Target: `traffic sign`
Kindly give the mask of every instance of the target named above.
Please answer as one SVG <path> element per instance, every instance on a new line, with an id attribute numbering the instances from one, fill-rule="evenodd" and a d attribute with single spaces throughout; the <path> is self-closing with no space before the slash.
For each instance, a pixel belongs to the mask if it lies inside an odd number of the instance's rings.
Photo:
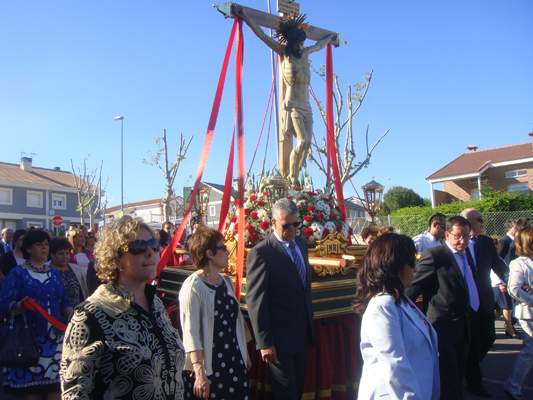
<path id="1" fill-rule="evenodd" d="M 58 226 L 58 227 L 62 225 L 63 224 L 63 220 L 61 216 L 57 215 L 52 218 L 52 223 L 54 226 Z"/>

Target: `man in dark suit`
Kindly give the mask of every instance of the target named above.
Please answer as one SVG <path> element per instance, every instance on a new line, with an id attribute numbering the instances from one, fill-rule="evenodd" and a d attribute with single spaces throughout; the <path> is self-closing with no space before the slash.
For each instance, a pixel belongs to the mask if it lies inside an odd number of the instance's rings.
<path id="1" fill-rule="evenodd" d="M 419 295 L 423 294 L 423 311 L 428 319 L 432 324 L 438 335 L 439 363 L 442 400 L 463 398 L 460 384 L 464 373 L 469 344 L 470 332 L 469 315 L 479 308 L 479 298 L 470 265 L 472 261 L 468 259 L 466 252 L 470 238 L 470 222 L 462 217 L 453 217 L 446 221 L 446 241 L 440 246 L 424 250 L 417 265 L 412 286 L 404 292 L 411 300 L 416 301 Z"/>
<path id="2" fill-rule="evenodd" d="M 2 239 L 0 243 L 0 256 L 14 249 L 14 244 L 12 243 L 13 237 L 13 230 L 7 227 L 2 229 L 2 234 L 1 232 Z"/>
<path id="3" fill-rule="evenodd" d="M 505 263 L 506 262 L 509 266 L 511 261 L 517 258 L 516 251 L 515 242 L 513 241 L 510 246 L 509 251 L 507 255 L 504 259 Z M 522 229 L 531 227 L 531 223 L 530 219 L 526 217 L 527 218 L 521 218 L 516 221 L 516 232 L 520 231 Z"/>
<path id="4" fill-rule="evenodd" d="M 473 269 L 481 306 L 470 320 L 471 328 L 471 340 L 465 373 L 468 390 L 479 396 L 489 398 L 493 396 L 482 385 L 482 374 L 479 364 L 486 355 L 496 338 L 495 329 L 495 318 L 494 313 L 495 303 L 490 276 L 491 269 L 506 283 L 509 275 L 509 268 L 498 255 L 493 239 L 482 234 L 484 221 L 480 212 L 473 207 L 462 211 L 461 216 L 467 218 L 471 225 L 471 238 L 468 251 L 474 262 Z"/>
<path id="5" fill-rule="evenodd" d="M 508 256 L 511 245 L 514 245 L 514 236 L 517 230 L 516 220 L 510 219 L 505 222 L 505 227 L 507 231 L 506 235 L 502 237 L 499 241 L 500 249 L 498 255 L 505 261 Z"/>
<path id="6" fill-rule="evenodd" d="M 246 299 L 256 341 L 256 346 L 261 352 L 262 360 L 268 363 L 271 374 L 274 393 L 276 400 L 286 399 L 301 400 L 307 364 L 308 345 L 313 345 L 313 315 L 311 299 L 311 270 L 309 265 L 306 241 L 296 235 L 299 224 L 298 217 L 298 210 L 294 202 L 287 199 L 280 199 L 272 208 L 272 224 L 274 231 L 270 237 L 257 245 L 247 254 L 247 286 Z"/>

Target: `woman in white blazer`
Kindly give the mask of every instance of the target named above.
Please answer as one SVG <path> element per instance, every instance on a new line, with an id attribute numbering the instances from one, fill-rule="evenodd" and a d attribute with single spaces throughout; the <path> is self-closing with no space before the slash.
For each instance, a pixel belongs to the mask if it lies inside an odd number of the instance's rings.
<path id="1" fill-rule="evenodd" d="M 515 316 L 519 319 L 523 332 L 522 336 L 523 342 L 523 346 L 517 357 L 512 372 L 505 385 L 505 391 L 512 399 L 519 400 L 526 399 L 521 394 L 521 390 L 525 380 L 533 364 L 533 295 L 529 294 L 523 289 L 524 285 L 533 287 L 533 228 L 525 228 L 518 232 L 515 239 L 516 253 L 520 257 L 510 262 L 510 273 L 508 285 L 508 290 L 510 295 L 520 302 L 515 308 Z"/>
<path id="2" fill-rule="evenodd" d="M 414 304 L 404 294 L 404 289 L 411 287 L 416 259 L 416 251 L 413 241 L 407 236 L 388 232 L 371 243 L 363 259 L 358 275 L 358 282 L 356 298 L 354 302 L 354 311 L 362 315 L 361 336 L 361 350 L 364 363 L 359 388 L 358 400 L 371 399 L 405 399 L 436 400 L 440 398 L 440 389 L 437 335 L 430 323 Z"/>

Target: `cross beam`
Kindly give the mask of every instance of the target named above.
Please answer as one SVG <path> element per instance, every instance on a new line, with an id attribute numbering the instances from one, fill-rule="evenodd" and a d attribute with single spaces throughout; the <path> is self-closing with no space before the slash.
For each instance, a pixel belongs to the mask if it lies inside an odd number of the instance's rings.
<path id="1" fill-rule="evenodd" d="M 259 25 L 273 30 L 278 29 L 277 22 L 280 17 L 273 14 L 260 11 L 255 9 L 242 6 L 245 10 L 248 16 L 252 19 Z M 337 35 L 337 40 L 334 46 L 337 47 L 347 43 L 340 34 L 335 32 L 313 26 L 309 26 L 309 28 L 305 31 L 307 40 L 309 39 L 317 41 L 325 37 L 330 34 Z M 217 10 L 223 14 L 225 18 L 236 18 L 231 11 L 231 7 L 234 3 L 229 0 L 224 3 L 217 4 L 212 6 L 217 8 Z"/>

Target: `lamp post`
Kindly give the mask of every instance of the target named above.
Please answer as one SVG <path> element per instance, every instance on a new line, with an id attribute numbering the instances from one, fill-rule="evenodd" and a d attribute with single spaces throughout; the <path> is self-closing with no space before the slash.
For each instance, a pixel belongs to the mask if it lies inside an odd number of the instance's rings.
<path id="1" fill-rule="evenodd" d="M 120 216 L 123 216 L 124 209 L 123 196 L 123 123 L 124 117 L 122 116 L 118 116 L 113 119 L 116 121 L 121 121 L 121 211 L 122 215 Z"/>
<path id="2" fill-rule="evenodd" d="M 270 208 L 272 208 L 276 201 L 283 198 L 287 197 L 288 191 L 289 186 L 290 188 L 290 181 L 279 174 L 279 173 L 274 176 L 270 178 L 265 181 L 265 185 L 268 190 L 268 194 L 267 198 L 268 198 L 270 204 Z"/>
<path id="3" fill-rule="evenodd" d="M 200 225 L 204 225 L 203 217 L 207 214 L 207 209 L 209 201 L 209 197 L 211 188 L 209 187 L 200 187 L 198 191 L 197 198 L 198 196 L 198 206 L 196 209 L 196 211 L 200 218 L 200 222 L 199 220 Z"/>
<path id="4" fill-rule="evenodd" d="M 371 222 L 369 227 L 370 231 L 374 238 L 376 237 L 378 232 L 379 232 L 379 228 L 375 222 L 375 215 L 379 212 L 383 193 L 384 186 L 373 180 L 372 181 L 363 186 L 362 186 L 367 204 L 369 213 L 371 217 Z"/>

